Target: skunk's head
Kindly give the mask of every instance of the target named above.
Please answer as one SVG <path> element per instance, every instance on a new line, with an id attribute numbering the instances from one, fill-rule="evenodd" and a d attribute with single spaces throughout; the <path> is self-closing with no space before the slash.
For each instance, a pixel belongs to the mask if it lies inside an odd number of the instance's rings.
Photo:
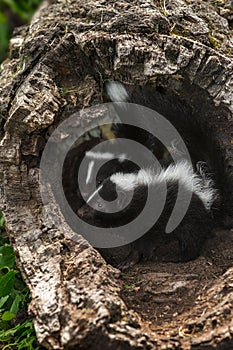
<path id="1" fill-rule="evenodd" d="M 84 181 L 84 187 L 82 192 L 82 196 L 86 201 L 92 193 L 90 191 L 91 185 L 96 184 L 94 185 L 98 186 L 107 178 L 116 171 L 121 168 L 122 164 L 125 160 L 126 156 L 125 154 L 116 154 L 109 152 L 98 152 L 88 151 L 85 155 L 87 161 L 86 164 L 83 175 Z"/>
<path id="2" fill-rule="evenodd" d="M 126 154 L 122 153 L 118 154 L 119 153 L 105 152 L 97 152 L 89 151 L 85 153 L 88 160 L 88 166 L 86 176 L 86 184 L 90 183 L 95 180 L 94 177 L 94 171 L 100 161 L 104 161 L 105 163 L 104 164 L 109 162 L 108 166 L 103 167 L 102 171 L 99 171 L 99 177 L 103 176 L 103 172 L 106 179 L 108 177 L 124 164 L 127 157 Z"/>
<path id="3" fill-rule="evenodd" d="M 105 179 L 89 197 L 84 205 L 77 212 L 78 216 L 89 223 L 96 224 L 97 226 L 108 227 L 114 227 L 121 226 L 129 222 L 138 216 L 140 212 L 143 208 L 147 197 L 147 188 L 142 185 L 135 186 L 132 192 L 132 186 L 127 187 L 125 185 L 130 175 L 135 176 L 132 174 L 116 173 Z M 121 179 L 123 180 L 123 186 L 120 185 Z"/>
<path id="4" fill-rule="evenodd" d="M 93 186 L 98 188 L 104 181 L 104 180 L 109 178 L 113 174 L 118 172 L 122 172 L 122 173 L 139 169 L 134 163 L 127 159 L 127 155 L 125 153 L 101 152 L 88 151 L 85 155 L 87 161 L 86 164 L 83 175 L 84 181 L 84 185 L 81 194 L 84 200 L 87 201 L 90 196 L 91 196 L 93 192 L 91 189 Z"/>

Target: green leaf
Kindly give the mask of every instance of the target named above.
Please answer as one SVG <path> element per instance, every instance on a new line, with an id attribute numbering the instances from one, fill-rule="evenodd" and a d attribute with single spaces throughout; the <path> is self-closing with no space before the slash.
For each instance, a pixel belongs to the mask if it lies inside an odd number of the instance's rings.
<path id="1" fill-rule="evenodd" d="M 15 263 L 15 258 L 13 248 L 9 245 L 5 245 L 1 247 L 0 248 L 0 268 L 5 267 L 13 268 L 13 267 Z"/>
<path id="2" fill-rule="evenodd" d="M 6 330 L 0 331 L 0 342 L 3 342 L 10 341 L 11 338 L 15 336 L 15 335 L 18 331 L 19 327 L 16 326 L 16 327 Z"/>
<path id="3" fill-rule="evenodd" d="M 10 271 L 5 274 L 5 275 L 0 278 L 0 297 L 3 297 L 10 294 L 13 290 L 14 286 L 15 275 L 14 271 Z"/>
<path id="4" fill-rule="evenodd" d="M 1 342 L 1 333 L 7 331 L 9 328 L 9 322 L 5 321 L 4 321 L 0 319 L 0 331 L 1 329 L 0 338 L 0 344 Z"/>
<path id="5" fill-rule="evenodd" d="M 6 16 L 2 13 L 0 11 L 0 23 L 6 23 L 7 21 Z"/>
<path id="6" fill-rule="evenodd" d="M 131 285 L 124 285 L 125 290 L 126 289 L 130 289 L 129 290 L 134 288 L 136 286 L 133 284 Z"/>
<path id="7" fill-rule="evenodd" d="M 0 220 L 0 230 L 3 230 L 4 228 L 4 223 L 5 221 L 3 216 L 2 215 L 1 213 Z M 0 22 L 1 20 L 1 15 L 3 14 L 0 14 Z"/>
<path id="8" fill-rule="evenodd" d="M 12 328 L 7 330 L 1 331 L 0 332 L 0 342 L 6 342 L 6 341 L 10 342 L 10 339 L 11 341 L 13 337 L 19 336 L 18 339 L 19 340 L 25 336 L 28 338 L 29 335 L 31 334 L 35 335 L 33 326 L 32 321 L 33 320 L 29 320 L 21 324 L 19 324 Z"/>
<path id="9" fill-rule="evenodd" d="M 22 299 L 22 296 L 20 294 L 16 294 L 16 296 L 14 300 L 10 309 L 10 312 L 14 314 L 18 314 L 17 313 L 19 309 L 19 305 Z"/>
<path id="10" fill-rule="evenodd" d="M 21 1 L 17 0 L 18 1 L 13 0 L 2 0 L 4 3 L 10 7 L 11 11 L 20 16 L 23 21 L 28 21 L 38 5 L 39 5 L 41 1 L 40 0 L 32 1 L 28 1 L 30 2 L 23 0 Z"/>
<path id="11" fill-rule="evenodd" d="M 2 320 L 5 321 L 9 321 L 15 318 L 16 315 L 13 313 L 9 311 L 5 311 L 2 316 Z"/>
<path id="12" fill-rule="evenodd" d="M 0 299 L 0 308 L 3 306 L 8 299 L 9 297 L 9 295 L 7 295 L 1 298 Z"/>

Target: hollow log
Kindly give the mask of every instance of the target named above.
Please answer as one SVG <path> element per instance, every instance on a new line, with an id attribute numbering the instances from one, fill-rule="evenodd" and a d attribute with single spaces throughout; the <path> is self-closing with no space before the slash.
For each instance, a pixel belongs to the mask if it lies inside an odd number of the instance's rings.
<path id="1" fill-rule="evenodd" d="M 1 146 L 0 150 L 1 164 L 1 208 L 6 220 L 6 228 L 17 257 L 17 263 L 32 294 L 30 310 L 34 317 L 35 328 L 39 342 L 48 349 L 221 349 L 230 349 L 233 345 L 232 306 L 233 302 L 231 257 L 224 274 L 218 276 L 197 293 L 194 306 L 181 315 L 174 315 L 170 323 L 163 326 L 164 332 L 153 330 L 145 320 L 122 299 L 121 291 L 123 284 L 119 270 L 106 263 L 100 254 L 82 236 L 82 232 L 74 232 L 67 223 L 54 197 L 53 192 L 49 192 L 53 214 L 47 215 L 41 196 L 39 182 L 40 159 L 47 140 L 56 127 L 73 113 L 104 102 L 103 82 L 107 80 L 118 80 L 125 84 L 134 102 L 147 105 L 166 116 L 179 112 L 181 107 L 187 114 L 192 109 L 199 125 L 208 125 L 226 173 L 225 187 L 227 221 L 232 219 L 233 197 L 233 132 L 232 123 L 233 101 L 232 22 L 233 18 L 232 1 L 157 1 L 147 0 L 119 1 L 51 0 L 44 2 L 33 18 L 29 26 L 20 27 L 15 31 L 10 44 L 9 58 L 2 63 L 0 79 Z M 80 125 L 85 117 L 80 113 Z M 169 295 L 176 292 L 171 288 Z M 159 301 L 157 296 L 155 310 Z M 166 105 L 173 106 L 168 110 Z"/>

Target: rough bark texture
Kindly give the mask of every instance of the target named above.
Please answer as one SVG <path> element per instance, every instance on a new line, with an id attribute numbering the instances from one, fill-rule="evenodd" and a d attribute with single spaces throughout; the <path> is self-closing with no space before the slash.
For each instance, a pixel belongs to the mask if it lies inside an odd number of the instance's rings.
<path id="1" fill-rule="evenodd" d="M 44 3 L 31 22 L 30 26 L 20 28 L 15 32 L 11 42 L 9 57 L 2 65 L 0 85 L 1 139 L 1 206 L 6 220 L 7 230 L 18 259 L 18 265 L 32 293 L 31 311 L 35 317 L 35 327 L 39 341 L 49 349 L 230 349 L 233 345 L 232 305 L 233 301 L 232 285 L 233 269 L 229 270 L 208 289 L 203 292 L 202 297 L 195 309 L 187 312 L 184 325 L 174 317 L 170 330 L 164 337 L 152 332 L 148 335 L 139 326 L 141 322 L 133 311 L 129 311 L 120 296 L 119 271 L 106 264 L 102 257 L 81 236 L 73 233 L 54 204 L 54 221 L 61 223 L 59 231 L 51 218 L 45 216 L 38 186 L 39 160 L 46 141 L 53 128 L 73 112 L 92 105 L 103 102 L 102 86 L 104 79 L 116 79 L 126 84 L 135 101 L 152 90 L 163 89 L 166 101 L 179 100 L 195 109 L 210 126 L 222 155 L 224 166 L 228 168 L 227 189 L 229 202 L 233 200 L 232 191 L 233 160 L 232 145 L 233 78 L 232 8 L 227 1 L 155 1 L 149 0 L 119 1 L 50 1 Z M 174 336 L 172 329 L 189 329 Z M 158 107 L 163 113 L 163 102 L 158 100 Z M 200 315 L 190 321 L 191 314 Z M 213 318 L 217 320 L 213 328 Z"/>

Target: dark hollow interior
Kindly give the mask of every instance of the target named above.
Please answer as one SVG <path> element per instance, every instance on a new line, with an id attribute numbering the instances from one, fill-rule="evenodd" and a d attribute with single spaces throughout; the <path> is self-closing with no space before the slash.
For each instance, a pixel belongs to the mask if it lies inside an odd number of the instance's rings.
<path id="1" fill-rule="evenodd" d="M 158 112 L 171 122 L 183 138 L 190 153 L 194 165 L 199 161 L 204 161 L 208 163 L 213 173 L 216 188 L 220 189 L 221 197 L 221 205 L 218 209 L 217 214 L 217 225 L 230 227 L 232 225 L 231 214 L 231 200 L 232 196 L 230 183 L 231 179 L 231 170 L 228 166 L 225 156 L 221 147 L 221 140 L 219 137 L 219 117 L 224 119 L 227 118 L 224 108 L 214 106 L 205 91 L 193 85 L 184 86 L 183 91 L 182 98 L 177 94 L 171 93 L 163 87 L 149 83 L 143 86 L 125 86 L 129 93 L 131 102 L 148 107 Z M 83 200 L 77 188 L 77 177 L 79 165 L 84 156 L 86 150 L 91 150 L 93 146 L 104 140 L 100 130 L 98 138 L 90 136 L 88 141 L 81 142 L 77 147 L 73 147 L 68 153 L 63 168 L 63 185 L 65 194 L 69 204 L 75 213 L 83 204 Z M 131 137 L 137 141 L 144 143 L 145 139 L 145 135 L 138 130 L 138 133 L 133 132 Z M 101 251 L 105 257 L 111 258 L 114 254 L 111 250 L 106 251 L 105 249 Z M 157 245 L 161 246 L 160 241 Z M 164 253 L 166 256 L 166 247 Z"/>

